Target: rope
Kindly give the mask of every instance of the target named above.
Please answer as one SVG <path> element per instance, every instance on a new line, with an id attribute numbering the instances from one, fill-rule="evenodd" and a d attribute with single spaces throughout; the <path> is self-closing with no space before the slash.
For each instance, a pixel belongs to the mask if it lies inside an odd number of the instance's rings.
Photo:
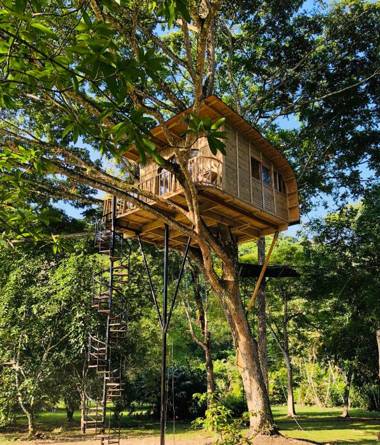
<path id="1" fill-rule="evenodd" d="M 296 417 L 291 418 L 293 419 L 298 426 L 300 430 L 304 431 L 304 429 L 302 427 L 298 422 L 296 418 Z"/>

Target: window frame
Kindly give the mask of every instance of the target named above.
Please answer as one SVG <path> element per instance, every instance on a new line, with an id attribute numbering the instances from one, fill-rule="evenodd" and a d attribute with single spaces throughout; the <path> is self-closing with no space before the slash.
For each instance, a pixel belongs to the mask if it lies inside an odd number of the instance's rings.
<path id="1" fill-rule="evenodd" d="M 262 180 L 262 163 L 260 160 L 253 156 L 251 156 L 250 159 L 251 174 L 251 178 L 261 182 Z M 254 169 L 254 162 L 258 167 L 257 171 L 258 173 L 258 177 L 254 176 L 254 171 L 257 169 Z"/>

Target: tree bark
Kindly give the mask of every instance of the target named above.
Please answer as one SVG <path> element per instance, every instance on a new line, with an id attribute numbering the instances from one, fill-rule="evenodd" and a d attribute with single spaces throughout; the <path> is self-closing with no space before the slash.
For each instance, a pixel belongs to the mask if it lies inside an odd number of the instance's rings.
<path id="1" fill-rule="evenodd" d="M 212 361 L 210 342 L 209 342 L 204 350 L 205 354 L 205 360 L 207 379 L 207 392 L 211 397 L 215 392 L 215 380 L 213 364 L 213 359 Z"/>
<path id="2" fill-rule="evenodd" d="M 228 307 L 230 315 L 228 318 L 233 335 L 237 352 L 237 362 L 242 379 L 246 395 L 250 421 L 250 428 L 254 433 L 259 432 L 262 434 L 272 434 L 277 432 L 274 426 L 273 416 L 271 411 L 267 389 L 261 367 L 259 357 L 258 343 L 252 336 L 246 316 L 241 302 L 239 290 L 235 283 L 228 283 L 229 291 L 228 299 L 226 303 Z"/>
<path id="3" fill-rule="evenodd" d="M 258 327 L 258 342 L 259 358 L 262 371 L 265 383 L 267 388 L 269 388 L 268 381 L 268 366 L 267 343 L 267 327 L 266 306 L 265 283 L 265 279 L 264 277 L 257 296 L 257 305 Z M 265 237 L 261 237 L 257 242 L 258 258 L 258 264 L 264 264 L 265 258 Z"/>
<path id="4" fill-rule="evenodd" d="M 82 389 L 80 392 L 80 429 L 82 434 L 85 434 L 86 432 L 85 416 L 86 412 L 86 396 L 85 391 L 82 387 Z"/>
<path id="5" fill-rule="evenodd" d="M 238 260 L 238 249 L 237 240 L 226 226 L 219 226 L 217 236 L 222 252 L 217 254 L 222 260 L 222 278 L 216 274 L 210 251 L 203 242 L 199 243 L 201 254 L 199 259 L 206 277 L 215 293 L 219 298 L 232 333 L 237 359 L 237 364 L 242 380 L 248 407 L 251 433 L 256 434 L 273 435 L 279 433 L 274 423 L 267 389 L 260 364 L 258 348 L 258 344 L 252 334 L 240 293 L 240 282 Z"/>
<path id="6" fill-rule="evenodd" d="M 34 435 L 35 431 L 34 417 L 33 412 L 23 408 L 23 410 L 27 418 L 28 424 L 28 436 L 31 437 Z"/>
<path id="7" fill-rule="evenodd" d="M 288 307 L 288 299 L 285 293 L 282 295 L 284 308 L 282 324 L 282 340 L 280 337 L 281 335 L 277 327 L 275 328 L 269 325 L 275 339 L 283 355 L 287 372 L 287 413 L 288 417 L 295 417 L 296 415 L 294 398 L 293 381 L 293 368 L 290 354 L 289 349 L 289 343 L 288 324 L 289 320 Z"/>
<path id="8" fill-rule="evenodd" d="M 293 383 L 293 370 L 291 360 L 289 355 L 284 353 L 284 357 L 287 371 L 287 413 L 288 417 L 295 417 L 296 415 L 294 398 Z"/>
<path id="9" fill-rule="evenodd" d="M 284 340 L 284 344 L 283 353 L 287 370 L 287 405 L 288 417 L 295 417 L 296 414 L 295 409 L 294 399 L 293 380 L 293 369 L 290 356 L 289 349 L 288 320 L 289 322 L 288 305 L 288 300 L 286 296 L 284 296 L 284 311 L 283 324 Z"/>
<path id="10" fill-rule="evenodd" d="M 349 413 L 350 405 L 350 393 L 352 377 L 352 373 L 349 371 L 346 376 L 346 382 L 343 394 L 343 410 L 341 416 L 341 417 L 346 418 L 350 417 Z"/>
<path id="11" fill-rule="evenodd" d="M 202 290 L 200 282 L 199 270 L 196 265 L 191 264 L 191 273 L 193 284 L 193 293 L 197 311 L 197 323 L 201 331 L 202 339 L 198 338 L 193 328 L 189 309 L 187 308 L 185 302 L 185 309 L 188 319 L 191 335 L 195 343 L 202 348 L 205 356 L 205 363 L 207 382 L 207 392 L 210 397 L 215 393 L 215 381 L 213 363 L 211 351 L 211 333 L 208 326 L 207 305 L 202 298 Z"/>

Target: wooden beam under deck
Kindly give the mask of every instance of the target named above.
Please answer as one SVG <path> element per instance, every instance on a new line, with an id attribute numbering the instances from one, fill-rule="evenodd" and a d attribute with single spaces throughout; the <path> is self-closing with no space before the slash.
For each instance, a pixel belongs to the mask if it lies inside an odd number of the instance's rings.
<path id="1" fill-rule="evenodd" d="M 199 188 L 200 211 L 206 225 L 211 228 L 220 225 L 225 225 L 229 227 L 233 235 L 237 237 L 239 243 L 255 239 L 263 235 L 271 234 L 288 226 L 287 222 L 228 194 L 215 187 L 204 186 Z M 163 233 L 164 221 L 151 213 L 146 209 L 134 208 L 118 216 L 117 221 L 127 237 L 132 237 L 138 232 L 144 241 L 157 245 L 161 245 L 163 241 Z M 166 207 L 160 202 L 159 205 L 153 204 L 155 208 L 162 210 L 177 222 L 185 225 L 189 224 L 186 216 L 178 212 L 174 212 L 172 208 Z M 185 236 L 180 231 L 173 229 L 171 236 L 171 243 L 173 248 L 179 248 L 187 241 Z M 167 197 L 173 202 L 187 211 L 186 202 L 183 192 L 179 191 Z"/>

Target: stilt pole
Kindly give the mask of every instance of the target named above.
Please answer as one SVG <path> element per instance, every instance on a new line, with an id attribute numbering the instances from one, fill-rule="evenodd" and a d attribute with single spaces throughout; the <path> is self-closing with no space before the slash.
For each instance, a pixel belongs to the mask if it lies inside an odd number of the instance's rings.
<path id="1" fill-rule="evenodd" d="M 167 414 L 167 388 L 166 384 L 167 364 L 167 335 L 172 314 L 175 307 L 181 280 L 183 275 L 191 241 L 190 236 L 187 242 L 181 264 L 174 293 L 172 297 L 170 307 L 168 303 L 168 279 L 169 257 L 169 226 L 165 224 L 164 231 L 163 285 L 162 302 L 162 306 L 161 311 L 151 277 L 151 274 L 140 236 L 138 234 L 138 240 L 149 282 L 152 300 L 156 308 L 160 325 L 162 335 L 161 362 L 161 382 L 160 415 L 160 445 L 165 445 L 166 416 Z"/>
<path id="2" fill-rule="evenodd" d="M 165 445 L 166 414 L 167 396 L 166 380 L 167 360 L 167 330 L 168 308 L 168 274 L 169 240 L 169 229 L 168 225 L 165 225 L 164 232 L 164 262 L 163 285 L 163 293 L 162 320 L 163 324 L 162 335 L 162 350 L 161 373 L 161 394 L 160 427 L 160 445 Z"/>

